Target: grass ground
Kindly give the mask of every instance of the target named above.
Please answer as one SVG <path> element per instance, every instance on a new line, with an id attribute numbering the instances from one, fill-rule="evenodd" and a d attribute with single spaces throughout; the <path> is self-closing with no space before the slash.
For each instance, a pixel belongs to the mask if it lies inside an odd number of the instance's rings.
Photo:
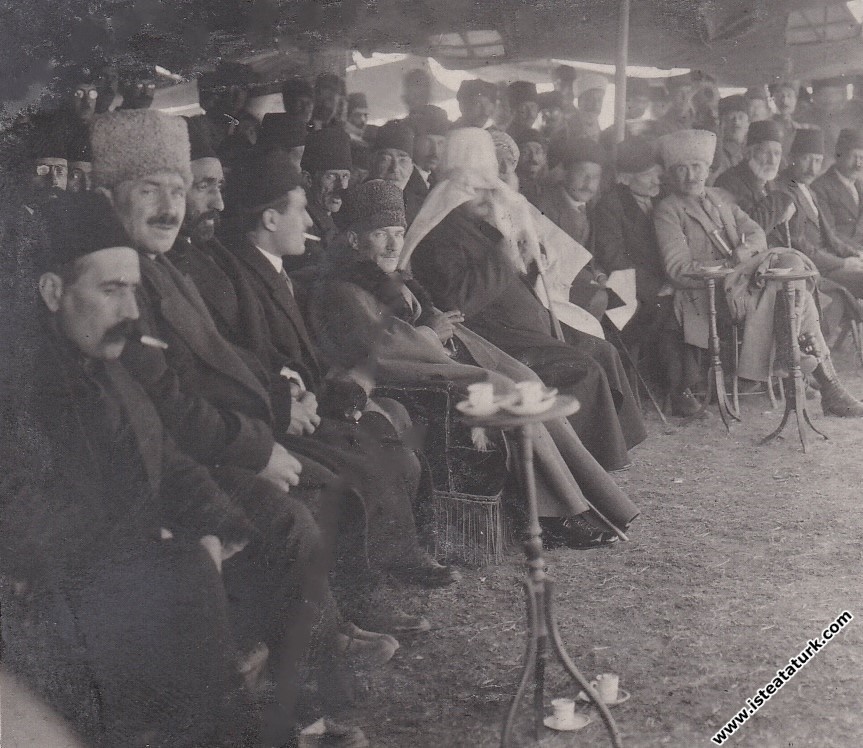
<path id="1" fill-rule="evenodd" d="M 828 442 L 812 439 L 809 454 L 802 453 L 793 422 L 786 429 L 784 438 L 762 447 L 756 442 L 777 425 L 782 411 L 771 411 L 766 398 L 749 397 L 744 404 L 744 419 L 727 437 L 719 419 L 665 428 L 654 414 L 648 414 L 651 437 L 635 453 L 635 467 L 620 479 L 642 510 L 627 543 L 592 551 L 557 550 L 546 554 L 549 575 L 556 582 L 555 605 L 562 636 L 579 669 L 588 676 L 614 670 L 633 698 L 614 710 L 626 746 L 703 747 L 784 664 L 846 609 L 858 617 L 725 744 L 731 746 L 846 748 L 863 745 L 863 465 L 863 423 L 822 417 L 817 401 L 809 406 L 816 425 L 831 436 Z M 519 549 L 512 549 L 502 565 L 467 571 L 457 588 L 430 592 L 400 591 L 402 607 L 427 614 L 434 630 L 403 645 L 392 661 L 371 677 L 370 691 L 352 715 L 375 746 L 389 748 L 497 746 L 502 720 L 520 674 L 526 627 L 521 585 L 524 567 Z M 597 714 L 594 723 L 575 735 L 545 732 L 541 744 L 551 748 L 610 744 Z M 863 378 L 847 353 L 837 362 L 851 392 L 863 397 Z M 550 671 L 546 699 L 576 694 L 556 665 Z M 531 745 L 526 711 L 522 713 L 515 745 Z"/>

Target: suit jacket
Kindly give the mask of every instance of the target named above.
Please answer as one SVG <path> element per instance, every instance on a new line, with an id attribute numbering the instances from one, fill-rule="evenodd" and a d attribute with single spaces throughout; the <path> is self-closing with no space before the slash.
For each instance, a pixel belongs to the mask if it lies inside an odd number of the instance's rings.
<path id="1" fill-rule="evenodd" d="M 144 347 L 136 341 L 130 341 L 123 353 L 123 360 L 148 392 L 173 436 L 184 451 L 206 466 L 228 464 L 258 472 L 266 466 L 273 448 L 272 413 L 267 390 L 247 364 L 247 357 L 222 336 L 194 284 L 164 257 L 153 259 L 142 255 L 140 259 L 142 276 L 140 325 L 143 331 L 166 342 L 169 347 L 164 352 Z"/>
<path id="2" fill-rule="evenodd" d="M 537 207 L 553 222 L 564 231 L 590 251 L 592 252 L 590 225 L 590 218 L 587 208 L 583 211 L 577 211 L 568 197 L 563 186 L 559 185 L 546 193 L 541 199 Z"/>
<path id="3" fill-rule="evenodd" d="M 781 192 L 771 191 L 773 185 L 769 183 L 762 188 L 746 160 L 741 162 L 717 176 L 714 187 L 723 189 L 730 195 L 740 208 L 759 224 L 765 233 L 769 234 L 779 222 L 788 204 L 788 197 Z"/>
<path id="4" fill-rule="evenodd" d="M 408 226 L 410 226 L 421 208 L 429 192 L 429 188 L 415 167 L 414 168 L 403 192 L 406 214 L 406 221 Z"/>
<path id="5" fill-rule="evenodd" d="M 658 244 L 653 219 L 640 208 L 628 187 L 618 184 L 602 196 L 597 203 L 594 212 L 594 251 L 597 262 L 608 272 L 630 268 L 636 269 L 636 293 L 639 300 L 646 304 L 653 303 L 666 278 L 665 268 Z"/>
<path id="6" fill-rule="evenodd" d="M 786 232 L 784 224 L 776 226 L 770 237 L 772 245 L 779 246 L 788 244 L 811 258 L 821 274 L 825 276 L 843 267 L 843 258 L 855 256 L 854 247 L 837 235 L 832 226 L 825 220 L 819 198 L 811 188 L 810 192 L 815 209 L 789 173 L 785 171 L 777 180 L 775 188 L 783 192 L 793 200 L 797 210 L 788 224 L 788 232 Z"/>
<path id="7" fill-rule="evenodd" d="M 166 431 L 152 401 L 119 362 L 90 362 L 86 369 L 81 355 L 46 329 L 46 339 L 36 359 L 36 370 L 22 393 L 17 429 L 5 431 L 2 488 L 3 521 L 0 530 L 3 572 L 29 580 L 71 574 L 130 544 L 159 540 L 159 527 L 169 527 L 177 537 L 196 539 L 206 534 L 218 535 L 226 542 L 250 537 L 251 528 L 244 515 L 213 482 L 207 471 L 179 451 Z"/>
<path id="8" fill-rule="evenodd" d="M 654 222 L 660 250 L 668 277 L 677 290 L 675 294 L 675 310 L 683 328 L 686 342 L 707 349 L 709 316 L 707 291 L 700 280 L 687 277 L 687 273 L 694 272 L 706 265 L 735 265 L 746 262 L 767 248 L 765 234 L 759 225 L 742 210 L 724 190 L 707 187 L 705 197 L 720 217 L 718 223 L 708 215 L 698 198 L 670 195 L 660 202 L 654 213 Z M 726 244 L 736 253 L 733 258 L 726 257 L 710 234 L 716 230 L 724 232 Z"/>
<path id="9" fill-rule="evenodd" d="M 858 183 L 857 187 L 859 200 L 859 205 L 855 205 L 850 192 L 837 174 L 835 165 L 812 183 L 812 189 L 817 196 L 825 219 L 837 235 L 851 242 L 858 248 L 863 248 L 863 191 Z"/>

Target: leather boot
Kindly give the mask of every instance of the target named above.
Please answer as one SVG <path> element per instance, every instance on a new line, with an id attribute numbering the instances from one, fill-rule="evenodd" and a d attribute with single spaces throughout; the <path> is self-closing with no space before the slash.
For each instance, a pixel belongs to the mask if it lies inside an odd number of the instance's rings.
<path id="1" fill-rule="evenodd" d="M 850 395 L 840 382 L 829 355 L 824 357 L 811 376 L 820 384 L 822 410 L 825 415 L 832 415 L 840 417 L 863 417 L 863 404 Z"/>

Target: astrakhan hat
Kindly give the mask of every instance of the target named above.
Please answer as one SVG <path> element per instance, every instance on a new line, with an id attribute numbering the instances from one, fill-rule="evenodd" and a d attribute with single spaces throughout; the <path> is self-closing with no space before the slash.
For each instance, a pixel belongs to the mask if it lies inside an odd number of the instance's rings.
<path id="1" fill-rule="evenodd" d="M 713 162 L 717 139 L 715 133 L 705 130 L 687 129 L 689 130 L 681 130 L 661 136 L 657 141 L 662 162 L 666 169 L 680 164 L 698 162 L 709 164 Z"/>

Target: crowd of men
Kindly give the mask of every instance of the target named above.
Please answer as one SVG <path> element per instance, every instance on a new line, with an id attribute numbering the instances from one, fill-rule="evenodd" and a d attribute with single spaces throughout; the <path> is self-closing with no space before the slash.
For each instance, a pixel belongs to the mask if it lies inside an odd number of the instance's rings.
<path id="1" fill-rule="evenodd" d="M 763 272 L 771 267 L 812 271 L 795 298 L 804 371 L 827 416 L 863 417 L 863 405 L 843 389 L 829 347 L 863 308 L 863 118 L 846 80 L 782 81 L 723 98 L 705 75 L 685 75 L 662 86 L 628 80 L 624 142 L 599 126 L 607 80 L 561 65 L 547 94 L 525 80 L 502 87 L 476 78 L 460 85 L 456 123 L 431 102 L 432 78 L 421 68 L 404 76 L 405 118 L 371 127 L 374 104 L 332 72 L 269 83 L 244 64 L 224 62 L 197 80 L 202 115 L 183 119 L 154 110 L 155 71 L 67 69 L 52 108 L 29 114 L 6 133 L 17 157 L 5 165 L 4 265 L 12 330 L 3 412 L 0 550 L 4 661 L 91 744 L 110 746 L 283 746 L 310 722 L 331 746 L 367 746 L 362 732 L 337 720 L 351 698 L 354 671 L 386 664 L 404 636 L 422 636 L 432 622 L 393 607 L 387 592 L 394 583 L 437 587 L 459 584 L 460 572 L 429 557 L 422 544 L 439 455 L 424 439 L 411 400 L 379 396 L 405 387 L 491 383 L 497 396 L 509 395 L 517 382 L 534 381 L 579 397 L 580 412 L 536 430 L 540 514 L 546 543 L 583 550 L 613 544 L 639 513 L 612 478 L 648 434 L 620 355 L 629 357 L 669 396 L 672 415 L 691 418 L 701 414 L 709 317 L 707 291 L 696 273 L 706 267 L 728 267 L 717 309 L 724 347 L 735 324 L 743 331 L 737 373 L 756 394 L 772 376 L 788 376 L 786 311 Z M 610 274 L 634 270 L 637 310 L 619 327 L 608 314 L 621 301 L 608 285 Z"/>

